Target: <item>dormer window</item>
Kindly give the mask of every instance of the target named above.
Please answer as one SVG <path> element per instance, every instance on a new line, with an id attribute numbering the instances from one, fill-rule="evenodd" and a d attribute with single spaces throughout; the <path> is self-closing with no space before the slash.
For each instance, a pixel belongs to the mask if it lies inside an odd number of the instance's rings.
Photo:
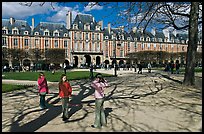
<path id="1" fill-rule="evenodd" d="M 44 35 L 47 36 L 49 35 L 49 32 L 44 32 Z"/>
<path id="2" fill-rule="evenodd" d="M 35 32 L 35 35 L 39 35 L 39 32 Z"/>
<path id="3" fill-rule="evenodd" d="M 148 37 L 147 36 L 146 41 L 150 41 L 150 38 Z"/>
<path id="4" fill-rule="evenodd" d="M 130 37 L 128 37 L 127 40 L 130 40 Z"/>
<path id="5" fill-rule="evenodd" d="M 55 30 L 54 32 L 54 36 L 59 36 L 59 34 L 58 30 Z"/>
<path id="6" fill-rule="evenodd" d="M 7 30 L 2 30 L 2 34 L 7 34 Z"/>
<path id="7" fill-rule="evenodd" d="M 137 38 L 134 38 L 134 41 L 137 41 Z"/>
<path id="8" fill-rule="evenodd" d="M 45 37 L 46 36 L 49 36 L 49 30 L 47 28 L 44 32 Z"/>
<path id="9" fill-rule="evenodd" d="M 78 28 L 77 24 L 74 24 L 73 27 L 73 29 L 78 29 Z"/>
<path id="10" fill-rule="evenodd" d="M 100 26 L 96 26 L 96 30 L 100 30 Z"/>
<path id="11" fill-rule="evenodd" d="M 85 24 L 84 26 L 84 30 L 90 30 L 90 25 L 89 24 Z"/>
<path id="12" fill-rule="evenodd" d="M 18 34 L 18 30 L 16 29 L 14 29 L 13 32 L 13 34 Z"/>
<path id="13" fill-rule="evenodd" d="M 59 34 L 60 33 L 56 32 L 55 31 L 54 36 L 59 36 Z"/>
<path id="14" fill-rule="evenodd" d="M 108 36 L 105 36 L 105 39 L 108 39 Z"/>
<path id="15" fill-rule="evenodd" d="M 144 41 L 144 38 L 142 37 L 140 37 L 140 41 Z"/>
<path id="16" fill-rule="evenodd" d="M 158 41 L 161 42 L 162 42 L 162 38 L 158 38 Z"/>
<path id="17" fill-rule="evenodd" d="M 27 35 L 28 35 L 28 31 L 24 31 L 24 34 Z"/>
<path id="18" fill-rule="evenodd" d="M 65 32 L 64 37 L 67 37 L 67 33 L 66 34 Z"/>

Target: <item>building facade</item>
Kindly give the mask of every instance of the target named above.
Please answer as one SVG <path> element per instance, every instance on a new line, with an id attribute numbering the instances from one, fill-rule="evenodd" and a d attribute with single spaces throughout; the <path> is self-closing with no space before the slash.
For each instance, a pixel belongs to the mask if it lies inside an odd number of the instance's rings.
<path id="1" fill-rule="evenodd" d="M 62 24 L 58 23 L 46 22 L 40 22 L 35 28 L 34 25 L 35 22 L 33 18 L 31 27 L 26 21 L 22 20 L 15 20 L 14 18 L 6 19 L 2 19 L 2 47 L 11 48 L 18 48 L 29 51 L 29 49 L 33 49 L 37 48 L 44 51 L 47 49 L 61 48 L 65 50 L 65 63 L 72 65 L 75 67 L 85 66 L 89 66 L 91 64 L 99 65 L 104 64 L 113 64 L 117 61 L 117 64 L 126 64 L 127 56 L 128 53 L 143 51 L 164 51 L 174 53 L 183 52 L 187 52 L 188 40 L 188 36 L 184 34 L 172 33 L 167 31 L 159 32 L 155 29 L 150 32 L 143 33 L 143 30 L 134 28 L 129 32 L 125 31 L 123 26 L 116 28 L 111 28 L 111 24 L 109 22 L 108 26 L 103 28 L 103 21 L 96 22 L 93 16 L 88 14 L 78 14 L 73 21 L 72 18 L 72 13 L 68 12 L 66 16 L 66 26 Z M 23 66 L 26 59 L 31 67 L 34 62 L 32 58 L 27 57 L 18 63 Z M 199 38 L 197 51 L 202 53 L 202 37 Z M 7 58 L 8 64 L 10 66 L 14 66 L 11 58 Z M 63 62 L 59 65 L 63 67 Z M 173 59 L 176 60 L 181 60 L 179 59 Z"/>

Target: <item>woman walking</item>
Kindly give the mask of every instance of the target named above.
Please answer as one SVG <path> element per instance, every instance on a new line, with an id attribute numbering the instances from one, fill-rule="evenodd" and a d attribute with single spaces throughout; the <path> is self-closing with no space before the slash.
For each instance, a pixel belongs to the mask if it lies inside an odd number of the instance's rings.
<path id="1" fill-rule="evenodd" d="M 67 76 L 64 74 L 62 74 L 61 77 L 59 84 L 59 97 L 61 98 L 62 106 L 62 118 L 63 118 L 62 120 L 64 121 L 68 119 L 69 117 L 68 113 L 69 103 L 69 97 L 71 97 L 72 89 L 71 85 L 70 84 L 67 79 Z"/>
<path id="2" fill-rule="evenodd" d="M 40 72 L 37 82 L 38 82 L 38 87 L 40 98 L 40 107 L 43 109 L 47 108 L 46 104 L 45 99 L 46 94 L 50 92 L 49 91 L 47 81 L 43 72 Z"/>
<path id="3" fill-rule="evenodd" d="M 95 90 L 94 97 L 95 95 L 95 121 L 93 126 L 92 124 L 92 127 L 97 128 L 101 128 L 102 124 L 104 126 L 106 126 L 107 123 L 106 120 L 103 106 L 104 102 L 104 88 L 108 86 L 107 81 L 104 79 L 100 73 L 98 73 L 97 75 L 96 73 L 96 78 L 91 84 L 91 85 Z"/>

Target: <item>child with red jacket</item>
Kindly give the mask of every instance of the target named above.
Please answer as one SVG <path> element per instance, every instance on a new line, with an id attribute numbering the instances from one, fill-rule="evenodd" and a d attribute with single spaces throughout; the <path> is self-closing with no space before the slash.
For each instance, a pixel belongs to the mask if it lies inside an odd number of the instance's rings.
<path id="1" fill-rule="evenodd" d="M 70 84 L 67 80 L 67 76 L 64 74 L 62 74 L 61 77 L 61 79 L 59 83 L 59 97 L 61 98 L 62 106 L 62 112 L 63 116 L 62 114 L 63 121 L 67 120 L 69 117 L 68 113 L 69 103 L 69 97 L 71 97 L 72 89 L 71 85 Z"/>

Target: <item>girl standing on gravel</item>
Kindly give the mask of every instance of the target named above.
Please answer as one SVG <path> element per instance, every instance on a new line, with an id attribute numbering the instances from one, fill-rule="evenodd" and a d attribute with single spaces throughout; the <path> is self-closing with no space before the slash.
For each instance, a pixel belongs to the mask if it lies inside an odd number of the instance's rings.
<path id="1" fill-rule="evenodd" d="M 67 76 L 64 74 L 62 74 L 61 77 L 59 84 L 59 97 L 61 98 L 62 106 L 62 115 L 63 113 L 62 118 L 63 118 L 62 120 L 64 121 L 68 119 L 69 117 L 68 113 L 69 103 L 69 97 L 71 97 L 72 89 L 71 85 L 70 84 L 67 79 Z"/>
<path id="2" fill-rule="evenodd" d="M 102 74 L 98 73 L 97 75 L 96 73 L 96 78 L 91 84 L 91 85 L 95 90 L 94 97 L 95 95 L 95 120 L 94 125 L 91 126 L 94 128 L 101 128 L 102 124 L 104 126 L 106 126 L 107 122 L 106 121 L 105 115 L 103 107 L 104 99 L 105 95 L 104 94 L 104 88 L 108 86 L 107 82 L 102 76 Z"/>
<path id="3" fill-rule="evenodd" d="M 50 92 L 49 91 L 47 81 L 43 72 L 40 72 L 37 82 L 38 82 L 38 87 L 40 98 L 40 107 L 43 109 L 47 108 L 46 104 L 45 99 L 46 94 Z"/>

